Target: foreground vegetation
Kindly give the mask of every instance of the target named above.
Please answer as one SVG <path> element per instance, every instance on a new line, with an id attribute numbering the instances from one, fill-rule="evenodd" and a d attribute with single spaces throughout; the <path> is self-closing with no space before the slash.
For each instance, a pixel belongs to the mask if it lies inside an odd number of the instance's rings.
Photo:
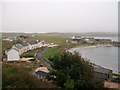
<path id="1" fill-rule="evenodd" d="M 96 76 L 94 75 L 93 68 L 89 62 L 85 61 L 82 57 L 77 54 L 79 53 L 75 53 L 74 55 L 68 52 L 64 52 L 64 53 L 60 55 L 56 55 L 52 60 L 53 64 L 52 66 L 53 70 L 50 71 L 50 76 L 48 78 L 51 80 L 55 81 L 57 85 L 61 87 L 62 88 L 72 88 L 76 89 L 83 88 L 103 88 L 104 86 L 103 81 Z"/>
<path id="2" fill-rule="evenodd" d="M 50 82 L 42 81 L 42 80 L 37 78 L 31 74 L 30 75 L 29 69 L 25 68 L 27 67 L 23 65 L 25 64 L 19 64 L 21 63 L 17 64 L 3 63 L 3 67 L 1 68 L 3 68 L 2 77 L 3 78 L 2 81 L 2 87 L 5 88 L 56 88 L 56 86 Z"/>
<path id="3" fill-rule="evenodd" d="M 113 74 L 113 80 L 111 81 L 115 82 L 120 83 L 120 74 Z"/>

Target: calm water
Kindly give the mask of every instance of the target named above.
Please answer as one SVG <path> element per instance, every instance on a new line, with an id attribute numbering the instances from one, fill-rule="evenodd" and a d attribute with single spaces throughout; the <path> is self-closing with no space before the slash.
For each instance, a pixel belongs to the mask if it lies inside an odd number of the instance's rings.
<path id="1" fill-rule="evenodd" d="M 92 62 L 98 65 L 102 65 L 101 66 L 114 70 L 112 71 L 116 73 L 118 72 L 118 55 L 119 57 L 118 53 L 118 49 L 120 49 L 120 48 L 116 47 L 108 47 L 102 46 L 97 48 L 95 47 L 79 47 L 70 49 L 70 51 L 75 51 L 79 52 L 82 56 L 83 58 L 87 58 L 88 59 Z"/>

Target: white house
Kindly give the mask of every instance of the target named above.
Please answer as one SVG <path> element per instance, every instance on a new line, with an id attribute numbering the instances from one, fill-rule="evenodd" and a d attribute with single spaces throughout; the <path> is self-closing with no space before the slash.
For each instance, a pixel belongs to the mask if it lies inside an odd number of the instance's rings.
<path id="1" fill-rule="evenodd" d="M 19 51 L 15 49 L 10 49 L 7 53 L 7 61 L 19 61 L 20 60 Z"/>
<path id="2" fill-rule="evenodd" d="M 56 47 L 59 46 L 53 43 L 49 43 L 48 46 L 49 47 Z"/>
<path id="3" fill-rule="evenodd" d="M 43 46 L 45 45 L 41 42 L 38 42 L 38 48 L 42 47 Z"/>
<path id="4" fill-rule="evenodd" d="M 71 38 L 72 42 L 71 40 L 72 43 L 76 43 L 81 41 L 81 36 L 72 36 Z"/>
<path id="5" fill-rule="evenodd" d="M 38 42 L 36 41 L 31 41 L 33 42 L 29 42 L 30 46 L 30 50 L 32 50 L 38 48 Z"/>
<path id="6" fill-rule="evenodd" d="M 30 44 L 27 42 L 26 42 L 22 43 L 23 48 L 22 46 L 23 49 L 24 47 L 24 52 L 26 52 L 30 50 Z"/>

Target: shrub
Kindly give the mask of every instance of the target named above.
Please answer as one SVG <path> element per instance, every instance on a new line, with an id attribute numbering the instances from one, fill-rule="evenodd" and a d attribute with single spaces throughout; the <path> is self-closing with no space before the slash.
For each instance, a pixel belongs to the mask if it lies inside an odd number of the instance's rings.
<path id="1" fill-rule="evenodd" d="M 50 73 L 50 74 L 49 78 L 55 81 L 57 85 L 63 88 L 72 88 L 76 89 L 83 88 L 103 88 L 103 84 L 104 85 L 102 80 L 98 78 L 95 77 L 93 72 L 93 68 L 89 62 L 84 60 L 79 54 L 78 56 L 78 53 L 73 54 L 68 52 L 64 52 L 64 53 L 60 55 L 56 55 L 53 59 L 53 66 L 52 64 L 53 69 Z"/>
<path id="2" fill-rule="evenodd" d="M 24 65 L 18 64 L 19 65 L 13 64 L 3 64 L 3 68 L 2 72 L 3 70 L 2 76 L 3 80 L 2 78 L 2 87 L 5 88 L 55 88 L 57 87 L 53 84 L 45 81 L 43 81 L 40 79 L 38 79 L 34 76 L 28 72 Z"/>

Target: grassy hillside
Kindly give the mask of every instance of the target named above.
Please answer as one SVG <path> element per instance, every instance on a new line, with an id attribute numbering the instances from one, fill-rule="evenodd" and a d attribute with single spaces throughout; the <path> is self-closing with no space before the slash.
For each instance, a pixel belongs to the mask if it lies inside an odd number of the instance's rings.
<path id="1" fill-rule="evenodd" d="M 56 88 L 56 85 L 55 85 L 50 82 L 42 81 L 41 79 L 37 79 L 36 77 L 29 73 L 29 70 L 23 65 L 25 64 L 19 64 L 21 63 L 17 64 L 13 64 L 3 63 L 3 67 L 1 68 L 3 68 L 2 72 L 3 70 L 2 74 L 3 78 L 2 76 L 2 87 L 5 88 Z"/>
<path id="2" fill-rule="evenodd" d="M 34 37 L 30 37 L 26 40 L 28 41 L 41 40 L 45 40 L 46 41 L 55 43 L 60 45 L 65 43 L 66 40 L 70 40 L 70 38 L 55 37 L 45 36 L 36 36 Z"/>
<path id="3" fill-rule="evenodd" d="M 94 32 L 80 33 L 64 33 L 55 32 L 51 33 L 2 33 L 2 37 L 14 36 L 25 35 L 29 36 L 33 35 L 42 36 L 57 37 L 67 37 L 68 38 L 74 35 L 83 36 L 93 36 L 91 37 L 100 36 L 107 36 L 105 37 L 110 36 L 117 36 L 118 34 L 119 33 L 107 32 Z"/>

